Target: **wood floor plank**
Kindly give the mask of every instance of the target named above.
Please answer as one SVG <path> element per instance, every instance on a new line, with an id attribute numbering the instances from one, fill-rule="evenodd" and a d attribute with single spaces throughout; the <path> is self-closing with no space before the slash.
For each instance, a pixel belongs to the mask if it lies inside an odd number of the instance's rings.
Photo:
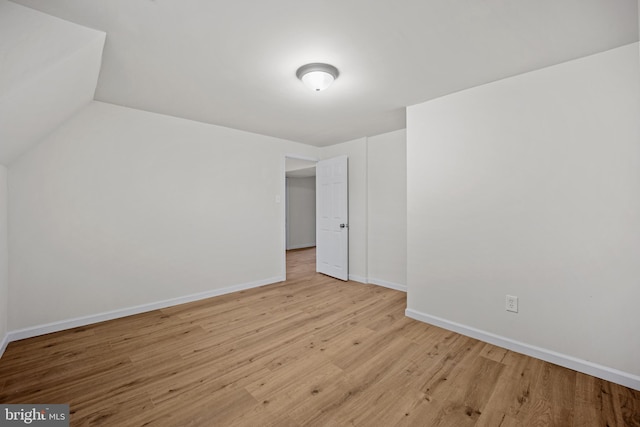
<path id="1" fill-rule="evenodd" d="M 311 343 L 312 349 L 315 349 L 337 363 L 349 363 L 344 360 L 346 355 L 353 357 L 363 356 L 362 354 L 373 356 L 375 353 L 368 352 L 367 349 L 373 341 L 375 332 L 367 328 L 354 325 L 347 328 L 324 329 L 313 335 L 314 339 Z M 363 346 L 363 342 L 368 344 Z M 339 333 L 335 333 L 338 329 Z"/>
<path id="2" fill-rule="evenodd" d="M 261 405 L 257 405 L 249 410 L 244 412 L 234 420 L 229 423 L 229 427 L 253 427 L 257 426 L 266 427 L 301 427 L 301 425 L 293 421 L 287 414 L 281 413 L 273 413 Z"/>
<path id="3" fill-rule="evenodd" d="M 614 385 L 614 388 L 619 390 L 618 395 L 622 418 L 625 426 L 640 427 L 640 392 Z"/>
<path id="4" fill-rule="evenodd" d="M 246 389 L 246 386 L 260 380 L 271 373 L 270 371 L 258 364 L 246 364 L 235 369 L 227 370 L 223 373 L 213 372 L 209 375 L 193 370 L 186 375 L 175 376 L 170 379 L 156 381 L 153 388 L 147 392 L 153 403 L 157 405 L 169 401 L 173 400 L 176 395 L 185 397 L 211 394 L 212 395 L 219 392 L 240 388 Z"/>
<path id="5" fill-rule="evenodd" d="M 534 394 L 534 399 L 549 401 L 549 406 L 551 411 L 552 425 L 564 425 L 568 426 L 573 424 L 573 420 L 575 403 L 575 394 L 576 372 L 553 364 L 545 364 Z"/>
<path id="6" fill-rule="evenodd" d="M 502 362 L 506 356 L 509 350 L 503 348 L 492 345 L 487 343 L 484 347 L 479 356 L 498 362 Z"/>
<path id="7" fill-rule="evenodd" d="M 98 401 L 92 401 L 87 404 L 83 403 L 71 402 L 73 409 L 71 414 L 74 426 L 109 425 L 121 425 L 127 423 L 132 413 L 141 412 L 148 412 L 153 410 L 154 406 L 148 396 L 142 393 L 125 396 L 103 397 Z"/>
<path id="8" fill-rule="evenodd" d="M 416 344 L 402 337 L 396 337 L 386 344 L 386 348 L 394 350 L 387 352 L 375 352 L 366 358 L 366 362 L 360 363 L 345 369 L 346 373 L 346 378 L 351 387 L 336 400 L 331 402 L 318 416 L 308 421 L 315 425 L 323 425 L 330 422 L 333 417 L 355 425 L 362 423 L 373 408 L 379 396 L 372 392 L 377 384 L 398 376 L 404 371 L 404 367 L 409 364 L 411 359 L 417 356 L 420 350 Z M 357 349 L 363 355 L 371 352 L 364 349 Z M 389 392 L 385 387 L 383 394 Z"/>
<path id="9" fill-rule="evenodd" d="M 480 417 L 474 427 L 520 427 L 521 423 L 517 420 L 503 413 L 496 411 L 487 411 L 485 410 Z"/>
<path id="10" fill-rule="evenodd" d="M 0 365 L 0 379 L 13 372 L 23 369 L 31 363 L 30 356 L 35 353 L 42 355 L 47 355 L 51 357 L 52 361 L 57 361 L 61 363 L 65 363 L 67 358 L 67 354 L 86 347 L 88 341 L 92 347 L 102 344 L 95 337 L 95 333 L 85 328 L 76 328 L 71 330 L 54 333 L 32 338 L 28 340 L 17 341 L 11 344 L 12 351 L 6 352 L 2 357 L 2 362 Z M 87 341 L 86 338 L 92 338 Z"/>
<path id="11" fill-rule="evenodd" d="M 611 384 L 600 379 L 581 373 L 576 373 L 576 407 L 573 425 L 577 427 L 580 426 L 610 426 L 623 425 L 622 414 L 621 408 L 614 409 L 617 401 L 614 401 L 614 392 L 611 388 Z"/>
<path id="12" fill-rule="evenodd" d="M 88 391 L 94 391 L 97 384 L 109 384 L 110 379 L 130 376 L 135 372 L 129 359 L 121 357 L 97 359 L 89 363 L 80 364 L 78 368 L 68 373 L 64 371 L 58 378 L 51 378 L 45 381 L 41 381 L 37 378 L 10 386 L 5 387 L 0 396 L 0 402 L 5 403 L 67 403 L 79 396 L 85 396 Z"/>
<path id="13" fill-rule="evenodd" d="M 30 381 L 41 382 L 46 382 L 51 376 L 55 379 L 65 372 L 71 372 L 78 369 L 82 369 L 96 360 L 103 359 L 109 354 L 111 349 L 109 343 L 104 341 L 98 341 L 82 345 L 59 347 L 54 351 L 47 354 L 47 358 L 52 362 L 46 364 L 34 365 L 29 357 L 24 356 L 21 363 L 9 363 L 5 366 L 5 370 L 0 375 L 4 380 L 5 386 L 19 386 Z"/>
<path id="14" fill-rule="evenodd" d="M 448 401 L 453 403 L 462 409 L 458 415 L 464 419 L 466 423 L 473 419 L 473 426 L 482 413 L 494 390 L 505 366 L 498 362 L 485 358 L 482 355 L 477 357 L 473 357 L 468 361 L 469 365 L 464 367 L 455 380 L 458 385 L 464 384 L 467 386 L 456 386 L 447 398 Z"/>
<path id="15" fill-rule="evenodd" d="M 322 399 L 327 389 L 338 382 L 344 376 L 344 372 L 321 355 L 316 355 L 306 359 L 299 360 L 282 369 L 264 377 L 245 387 L 256 399 L 272 412 L 281 413 L 288 413 L 293 420 L 303 425 L 304 421 L 297 415 L 302 407 L 306 409 L 301 412 L 306 414 L 315 406 L 321 405 Z M 294 372 L 300 377 L 299 381 L 291 382 L 288 377 L 289 372 Z M 286 370 L 287 376 L 283 375 L 282 370 Z"/>
<path id="16" fill-rule="evenodd" d="M 532 392 L 535 388 L 544 362 L 517 353 L 507 352 L 504 357 L 502 362 L 505 366 L 501 374 L 500 380 L 496 385 L 491 397 L 478 421 L 478 425 L 491 425 L 490 420 L 496 418 L 490 415 L 494 413 L 505 414 L 509 418 L 521 422 L 531 409 L 532 405 Z"/>
<path id="17" fill-rule="evenodd" d="M 315 249 L 287 253 L 287 281 L 266 286 L 10 343 L 0 362 L 0 403 L 70 403 L 72 426 L 276 426 L 280 427 L 321 426 L 471 426 L 475 427 L 586 426 L 640 426 L 640 392 L 532 358 L 405 317 L 406 295 L 399 291 L 353 282 L 343 282 L 315 272 Z"/>

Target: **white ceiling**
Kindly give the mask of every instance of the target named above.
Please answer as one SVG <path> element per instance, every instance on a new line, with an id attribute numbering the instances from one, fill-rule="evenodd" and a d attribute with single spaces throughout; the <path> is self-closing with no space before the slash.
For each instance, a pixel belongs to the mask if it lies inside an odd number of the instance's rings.
<path id="1" fill-rule="evenodd" d="M 105 33 L 86 28 L 4 0 L 0 0 L 0 164 L 7 165 L 75 114 L 93 99 L 100 69 L 102 50 L 105 39 Z"/>
<path id="2" fill-rule="evenodd" d="M 102 68 L 95 96 L 98 100 L 321 146 L 405 128 L 405 107 L 460 90 L 638 41 L 637 0 L 318 0 L 311 2 L 296 0 L 242 1 L 192 0 L 14 0 L 16 2 L 107 33 Z M 294 77 L 297 67 L 309 62 L 328 62 L 339 68 L 341 76 L 328 91 L 313 94 Z"/>
<path id="3" fill-rule="evenodd" d="M 316 168 L 314 167 L 310 167 L 312 168 L 301 169 L 289 172 L 285 174 L 287 178 L 304 178 L 315 177 L 316 175 Z"/>
<path id="4" fill-rule="evenodd" d="M 316 162 L 312 161 L 294 158 L 286 157 L 285 160 L 285 173 L 286 177 L 294 178 L 298 178 L 311 177 L 316 175 Z"/>

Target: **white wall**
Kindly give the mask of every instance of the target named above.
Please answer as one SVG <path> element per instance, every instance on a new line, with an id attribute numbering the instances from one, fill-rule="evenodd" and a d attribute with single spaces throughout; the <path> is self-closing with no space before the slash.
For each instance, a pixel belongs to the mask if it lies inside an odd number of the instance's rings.
<path id="1" fill-rule="evenodd" d="M 10 279 L 9 329 L 15 330 L 157 302 L 197 293 L 277 281 L 283 276 L 284 210 L 275 197 L 284 200 L 284 153 L 317 158 L 317 148 L 283 140 L 97 102 L 93 103 L 12 164 L 9 169 Z"/>
<path id="2" fill-rule="evenodd" d="M 325 159 L 347 154 L 349 160 L 349 279 L 367 283 L 372 283 L 406 291 L 406 130 L 392 132 L 321 148 L 320 152 L 321 158 Z"/>
<path id="3" fill-rule="evenodd" d="M 632 45 L 478 87 L 408 108 L 408 313 L 427 320 L 442 320 L 550 351 L 620 371 L 640 386 L 640 335 L 637 330 L 640 323 L 640 262 L 640 122 L 638 44 Z M 520 297 L 520 313 L 505 312 L 505 293 Z"/>
<path id="4" fill-rule="evenodd" d="M 365 283 L 371 283 L 406 291 L 406 130 L 396 131 L 321 148 L 320 154 L 323 159 L 344 155 L 349 156 L 349 279 Z"/>
<path id="5" fill-rule="evenodd" d="M 367 138 L 361 138 L 355 140 L 322 148 L 320 152 L 321 159 L 326 159 L 342 155 L 348 155 L 349 197 L 349 279 L 367 283 L 367 244 L 367 145 Z"/>
<path id="6" fill-rule="evenodd" d="M 284 186 L 283 156 L 290 153 L 310 158 L 327 158 L 347 153 L 350 164 L 350 275 L 352 279 L 368 282 L 368 193 L 373 194 L 375 209 L 399 212 L 384 200 L 395 191 L 385 186 L 395 181 L 396 199 L 401 195 L 402 155 L 403 137 L 402 131 L 374 137 L 373 163 L 387 157 L 393 160 L 394 168 L 376 170 L 376 174 L 392 173 L 388 180 L 367 180 L 367 138 L 328 147 L 318 148 L 277 139 L 101 103 L 96 101 L 10 165 L 10 273 L 8 327 L 12 332 L 53 323 L 68 327 L 75 318 L 94 320 L 106 313 L 125 314 L 129 309 L 190 296 L 278 281 L 284 273 L 283 207 L 275 201 Z M 375 279 L 385 285 L 403 284 L 400 263 L 405 236 L 400 232 L 392 242 L 391 235 L 374 240 Z M 385 221 L 381 212 L 377 212 L 375 229 Z M 30 335 L 22 332 L 12 338 Z M 43 296 L 35 302 L 32 295 Z"/>
<path id="7" fill-rule="evenodd" d="M 7 201 L 8 197 L 7 190 L 7 170 L 5 166 L 0 165 L 0 357 L 2 354 L 6 344 L 5 338 L 8 331 L 7 325 L 8 315 L 8 248 L 7 243 L 8 239 L 7 232 Z"/>
<path id="8" fill-rule="evenodd" d="M 315 246 L 316 242 L 316 186 L 315 177 L 289 177 L 287 180 L 287 244 L 287 249 L 295 249 Z"/>
<path id="9" fill-rule="evenodd" d="M 406 130 L 401 130 L 367 138 L 368 166 L 368 274 L 368 281 L 402 290 L 406 290 L 406 237 L 407 233 L 406 222 L 407 209 L 406 198 Z"/>

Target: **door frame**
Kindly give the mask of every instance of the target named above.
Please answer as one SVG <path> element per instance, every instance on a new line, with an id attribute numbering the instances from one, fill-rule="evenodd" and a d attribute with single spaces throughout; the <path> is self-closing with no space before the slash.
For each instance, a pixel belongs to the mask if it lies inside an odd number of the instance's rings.
<path id="1" fill-rule="evenodd" d="M 282 271 L 282 281 L 286 281 L 286 265 L 287 231 L 286 227 L 287 215 L 287 206 L 288 202 L 287 200 L 286 177 L 286 159 L 288 158 L 313 162 L 317 163 L 320 159 L 302 155 L 289 153 L 285 153 L 282 159 L 281 178 L 282 176 L 281 189 L 281 194 L 283 195 L 281 198 L 281 215 L 282 219 L 281 223 L 282 231 L 282 249 L 281 253 L 282 259 L 281 265 Z"/>

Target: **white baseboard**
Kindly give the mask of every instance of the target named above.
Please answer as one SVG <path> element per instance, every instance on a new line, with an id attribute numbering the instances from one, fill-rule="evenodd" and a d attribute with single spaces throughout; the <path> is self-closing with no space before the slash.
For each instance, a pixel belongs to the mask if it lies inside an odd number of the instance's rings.
<path id="1" fill-rule="evenodd" d="M 404 292 L 406 293 L 407 291 L 407 286 L 379 279 L 371 278 L 370 278 L 368 283 L 372 284 L 392 289 Z"/>
<path id="2" fill-rule="evenodd" d="M 1 358 L 9 343 L 9 336 L 10 335 L 6 334 L 5 335 L 0 342 L 0 358 Z"/>
<path id="3" fill-rule="evenodd" d="M 407 286 L 398 284 L 391 282 L 379 279 L 372 278 L 368 279 L 366 277 L 350 274 L 349 275 L 349 280 L 354 281 L 365 284 L 372 284 L 392 289 L 397 290 L 404 292 L 407 292 Z"/>
<path id="4" fill-rule="evenodd" d="M 354 281 L 365 284 L 369 283 L 365 277 L 351 274 L 349 274 L 348 277 L 349 280 Z"/>
<path id="5" fill-rule="evenodd" d="M 284 280 L 281 276 L 208 291 L 141 305 L 111 311 L 92 315 L 74 318 L 22 329 L 9 332 L 3 341 L 4 347 L 0 347 L 3 350 L 9 342 L 15 341 L 64 330 L 137 314 L 213 297 L 249 289 L 283 281 Z"/>
<path id="6" fill-rule="evenodd" d="M 449 330 L 498 346 L 539 359 L 583 373 L 622 385 L 640 391 L 640 376 L 563 354 L 517 341 L 468 326 L 430 315 L 411 309 L 406 309 L 405 316 Z"/>

